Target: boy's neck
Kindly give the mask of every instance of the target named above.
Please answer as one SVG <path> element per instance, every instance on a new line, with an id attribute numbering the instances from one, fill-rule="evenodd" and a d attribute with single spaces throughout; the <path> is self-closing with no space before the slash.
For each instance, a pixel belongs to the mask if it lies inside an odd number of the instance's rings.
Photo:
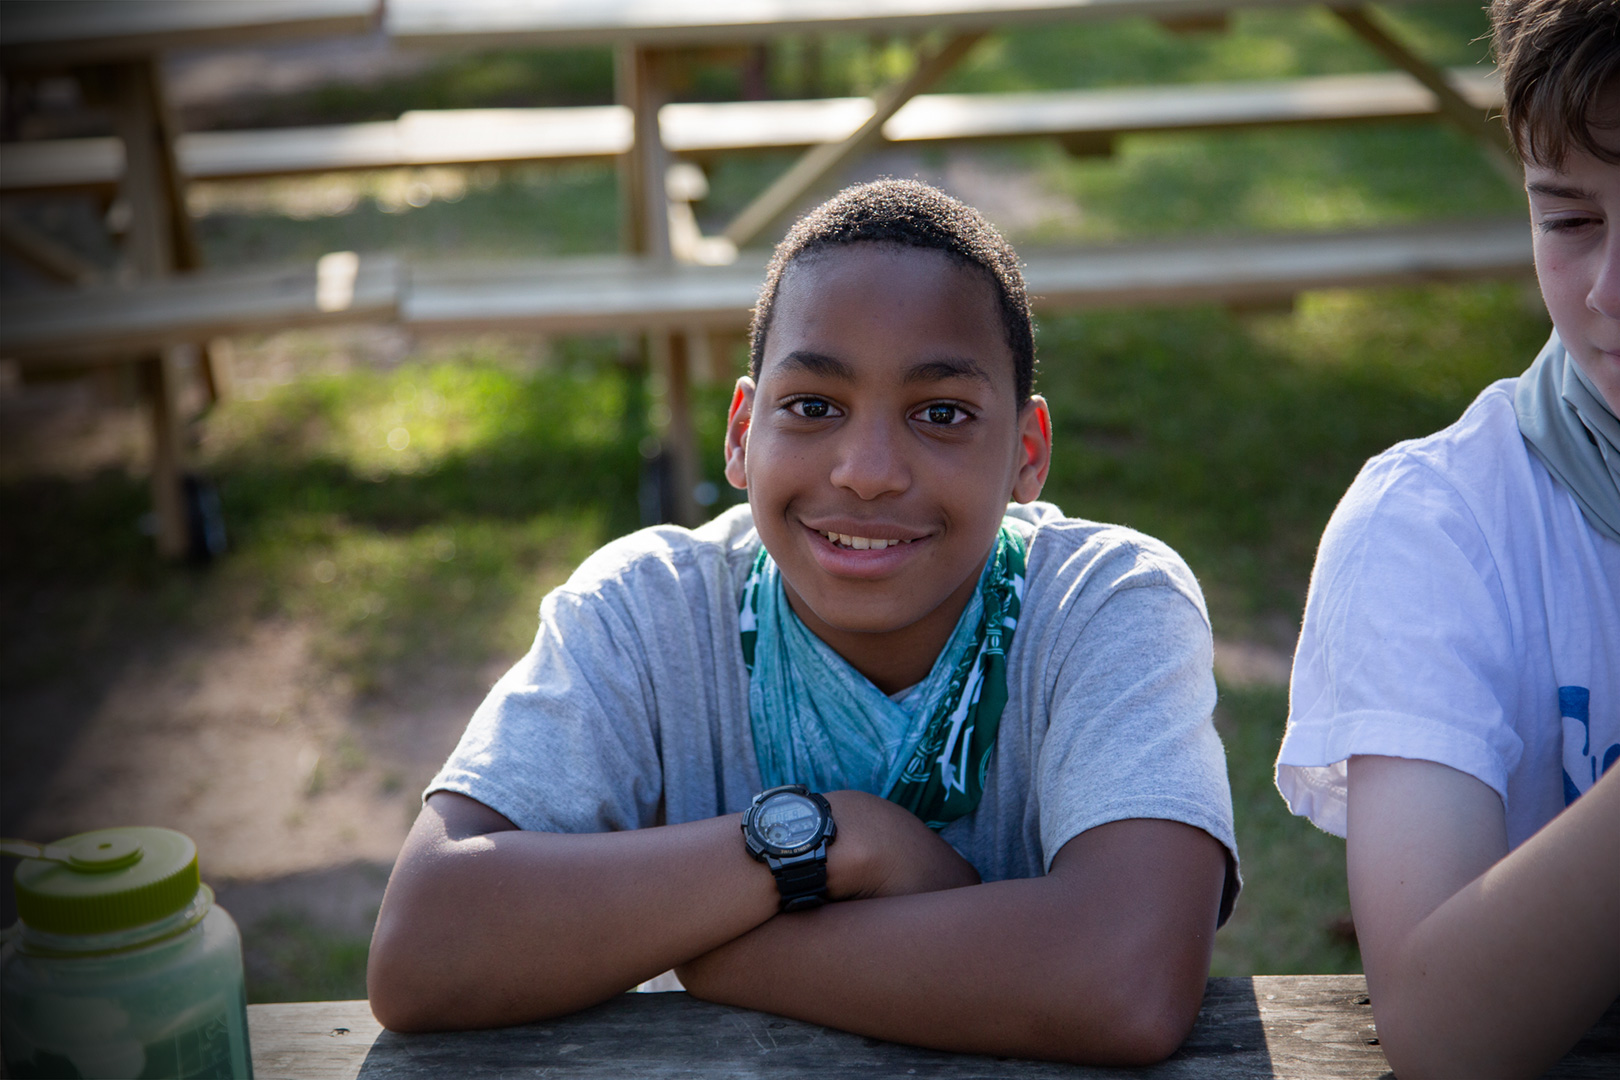
<path id="1" fill-rule="evenodd" d="M 934 610 L 910 625 L 881 633 L 842 630 L 821 621 L 784 578 L 784 591 L 792 609 L 810 630 L 885 694 L 893 694 L 919 683 L 926 678 L 954 631 L 957 623 L 978 587 L 980 573 L 971 575 Z"/>

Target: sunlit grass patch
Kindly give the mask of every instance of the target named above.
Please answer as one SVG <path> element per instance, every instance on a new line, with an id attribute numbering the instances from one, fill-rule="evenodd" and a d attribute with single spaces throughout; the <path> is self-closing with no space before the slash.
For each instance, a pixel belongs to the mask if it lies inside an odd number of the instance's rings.
<path id="1" fill-rule="evenodd" d="M 230 187 L 244 189 L 237 195 L 214 194 L 198 202 L 204 213 L 195 221 L 195 231 L 210 266 L 228 267 L 313 259 L 335 250 L 393 254 L 426 260 L 462 252 L 516 259 L 613 249 L 618 237 L 616 187 L 611 164 L 587 164 L 484 166 L 460 170 L 466 179 L 450 185 L 443 175 L 457 170 L 441 169 L 419 177 L 416 170 L 398 170 L 323 181 L 330 190 L 311 202 L 309 211 L 291 219 L 282 212 L 290 206 L 303 206 L 284 191 L 287 181 L 231 181 Z"/>
<path id="2" fill-rule="evenodd" d="M 634 438 L 640 420 L 625 420 L 625 379 L 610 367 L 545 368 L 526 372 L 472 354 L 429 365 L 324 373 L 273 387 L 258 400 L 227 402 L 210 421 L 210 449 L 238 552 L 220 568 L 220 575 L 249 592 L 257 612 L 316 621 L 320 660 L 351 677 L 357 690 L 375 689 L 394 670 L 428 659 L 476 665 L 490 657 L 517 655 L 527 643 L 540 597 L 590 551 L 631 523 L 639 465 Z"/>
<path id="3" fill-rule="evenodd" d="M 268 450 L 302 459 L 339 462 L 366 480 L 429 471 L 455 459 L 500 452 L 527 437 L 544 435 L 544 441 L 589 450 L 606 448 L 622 437 L 625 407 L 623 382 L 589 371 L 584 376 L 543 372 L 525 376 L 477 357 L 450 357 L 432 366 L 411 366 L 388 372 L 363 370 L 321 375 L 271 389 L 254 401 L 227 401 L 210 424 L 212 450 L 220 462 L 246 461 Z"/>
<path id="4" fill-rule="evenodd" d="M 599 513 L 544 513 L 520 521 L 445 521 L 394 532 L 354 524 L 329 516 L 288 519 L 282 536 L 243 552 L 220 572 L 253 591 L 261 616 L 282 615 L 312 622 L 320 628 L 315 645 L 317 660 L 350 678 L 353 689 L 363 692 L 384 688 L 390 677 L 424 664 L 478 665 L 494 657 L 516 658 L 532 638 L 540 598 L 607 537 Z"/>
<path id="5" fill-rule="evenodd" d="M 1412 122 L 1337 129 L 1320 128 L 1139 136 L 1122 139 L 1113 157 L 1074 160 L 1049 147 L 1037 162 L 1047 186 L 1076 200 L 1080 216 L 1043 243 L 1115 241 L 1130 238 L 1254 232 L 1323 231 L 1386 226 L 1406 222 L 1523 214 L 1523 195 L 1490 169 L 1477 144 L 1437 124 Z"/>

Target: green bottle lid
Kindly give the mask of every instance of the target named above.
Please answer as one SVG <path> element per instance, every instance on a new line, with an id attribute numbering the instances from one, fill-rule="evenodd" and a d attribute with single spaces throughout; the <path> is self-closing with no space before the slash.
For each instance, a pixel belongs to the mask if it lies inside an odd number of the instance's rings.
<path id="1" fill-rule="evenodd" d="M 200 885 L 196 843 L 180 832 L 158 827 L 133 826 L 102 829 L 69 837 L 42 850 L 47 857 L 23 859 L 17 867 L 14 883 L 18 914 L 24 924 L 47 934 L 90 935 L 117 932 L 159 920 L 183 910 L 194 898 Z"/>

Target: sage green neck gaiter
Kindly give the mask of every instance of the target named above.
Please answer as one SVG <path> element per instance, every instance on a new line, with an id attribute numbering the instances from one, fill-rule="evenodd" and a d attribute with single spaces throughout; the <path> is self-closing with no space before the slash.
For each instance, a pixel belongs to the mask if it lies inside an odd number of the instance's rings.
<path id="1" fill-rule="evenodd" d="M 1620 543 L 1620 423 L 1592 382 L 1568 354 L 1555 332 L 1529 369 L 1519 378 L 1515 396 L 1515 410 L 1521 432 L 1530 448 L 1559 482 L 1569 489 L 1594 530 Z"/>

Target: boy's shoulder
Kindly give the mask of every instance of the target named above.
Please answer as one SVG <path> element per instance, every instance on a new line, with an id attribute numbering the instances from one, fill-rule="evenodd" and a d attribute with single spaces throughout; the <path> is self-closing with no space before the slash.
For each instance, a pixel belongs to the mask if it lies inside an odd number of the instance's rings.
<path id="1" fill-rule="evenodd" d="M 1386 473 L 1416 466 L 1450 478 L 1466 479 L 1472 474 L 1487 473 L 1504 461 L 1515 463 L 1529 457 L 1513 403 L 1513 393 L 1518 385 L 1518 379 L 1498 379 L 1480 392 L 1457 419 L 1433 434 L 1399 442 L 1368 460 L 1361 473 Z"/>
<path id="2" fill-rule="evenodd" d="M 1367 461 L 1337 506 L 1324 537 L 1325 546 L 1341 536 L 1396 527 L 1400 521 L 1432 526 L 1443 519 L 1466 523 L 1467 532 L 1492 535 L 1507 527 L 1527 506 L 1544 504 L 1555 497 L 1553 487 L 1520 433 L 1514 401 L 1517 379 L 1508 377 L 1486 387 L 1455 422 L 1435 433 L 1395 444 Z"/>
<path id="3" fill-rule="evenodd" d="M 1028 573 L 1033 588 L 1053 587 L 1065 591 L 1086 583 L 1109 595 L 1124 589 L 1144 587 L 1167 587 L 1185 595 L 1208 619 L 1203 596 L 1193 571 L 1176 551 L 1161 540 L 1129 527 L 1068 516 L 1053 503 L 1040 501 L 1008 507 L 1008 517 L 1026 526 L 1029 549 Z"/>
<path id="4" fill-rule="evenodd" d="M 695 530 L 669 524 L 646 527 L 609 541 L 581 562 L 562 588 L 571 592 L 595 592 L 614 585 L 632 587 L 661 580 L 676 580 L 693 574 L 706 578 L 734 577 L 740 582 L 760 545 L 747 504 L 729 508 Z"/>
<path id="5" fill-rule="evenodd" d="M 1505 378 L 1486 386 L 1455 422 L 1429 435 L 1403 441 L 1369 459 L 1357 479 L 1358 485 L 1365 478 L 1386 479 L 1422 471 L 1464 489 L 1481 482 L 1493 482 L 1504 467 L 1515 467 L 1528 462 L 1530 454 L 1519 429 L 1514 399 L 1518 378 Z"/>

